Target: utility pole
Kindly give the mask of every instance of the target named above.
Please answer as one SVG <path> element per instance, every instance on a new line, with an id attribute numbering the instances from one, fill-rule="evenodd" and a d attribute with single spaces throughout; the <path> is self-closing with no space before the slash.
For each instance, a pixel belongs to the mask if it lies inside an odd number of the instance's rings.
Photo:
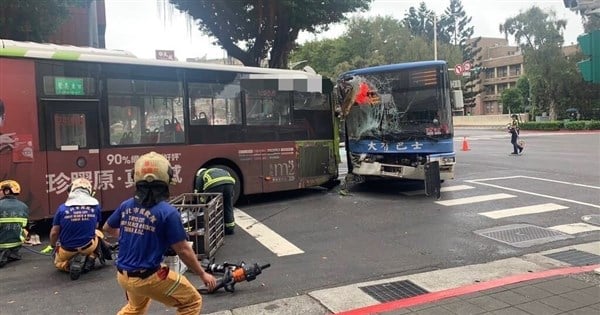
<path id="1" fill-rule="evenodd" d="M 433 25 L 434 37 L 433 41 L 434 51 L 434 60 L 437 60 L 437 18 L 435 12 L 433 12 Z"/>

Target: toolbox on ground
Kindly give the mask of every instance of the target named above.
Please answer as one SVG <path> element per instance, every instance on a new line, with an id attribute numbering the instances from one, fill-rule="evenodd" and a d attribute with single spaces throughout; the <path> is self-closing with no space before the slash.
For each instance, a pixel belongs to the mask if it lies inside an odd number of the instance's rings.
<path id="1" fill-rule="evenodd" d="M 193 248 L 198 259 L 213 258 L 216 252 L 224 243 L 224 211 L 222 194 L 218 193 L 185 193 L 172 198 L 169 203 L 179 210 L 184 227 L 189 237 L 189 241 L 193 242 Z"/>

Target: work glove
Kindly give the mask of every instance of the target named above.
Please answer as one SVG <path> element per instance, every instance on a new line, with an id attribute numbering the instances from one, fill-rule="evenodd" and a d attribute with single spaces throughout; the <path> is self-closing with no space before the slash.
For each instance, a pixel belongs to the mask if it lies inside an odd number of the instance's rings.
<path id="1" fill-rule="evenodd" d="M 40 252 L 46 254 L 52 252 L 54 248 L 50 245 L 48 245 L 48 246 L 41 250 Z"/>

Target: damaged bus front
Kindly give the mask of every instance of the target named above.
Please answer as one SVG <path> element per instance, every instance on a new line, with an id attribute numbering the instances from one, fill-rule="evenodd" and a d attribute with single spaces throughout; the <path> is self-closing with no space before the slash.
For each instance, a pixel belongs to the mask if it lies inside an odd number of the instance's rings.
<path id="1" fill-rule="evenodd" d="M 348 162 L 348 173 L 365 179 L 372 178 L 425 180 L 427 167 L 433 162 L 439 166 L 439 181 L 454 178 L 455 153 L 453 143 L 453 132 L 447 64 L 443 61 L 425 61 L 372 67 L 350 71 L 340 76 L 337 85 L 341 114 L 344 121 L 346 150 Z"/>

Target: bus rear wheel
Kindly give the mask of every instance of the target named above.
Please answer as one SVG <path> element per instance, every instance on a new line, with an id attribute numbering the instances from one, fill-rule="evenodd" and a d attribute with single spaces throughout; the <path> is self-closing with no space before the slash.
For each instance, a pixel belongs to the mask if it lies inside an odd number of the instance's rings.
<path id="1" fill-rule="evenodd" d="M 227 171 L 235 180 L 234 189 L 234 193 L 232 199 L 232 204 L 235 205 L 239 199 L 242 194 L 242 188 L 240 177 L 238 173 L 236 171 L 229 167 L 225 165 L 212 165 L 211 168 L 219 168 Z"/>

